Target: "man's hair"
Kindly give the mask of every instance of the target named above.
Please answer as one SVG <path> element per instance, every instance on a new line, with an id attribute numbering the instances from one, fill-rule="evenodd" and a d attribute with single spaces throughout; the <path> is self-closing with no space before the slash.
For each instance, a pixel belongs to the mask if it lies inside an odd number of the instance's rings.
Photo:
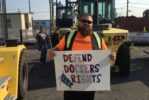
<path id="1" fill-rule="evenodd" d="M 80 15 L 78 15 L 78 20 L 84 16 L 89 16 L 93 17 L 88 13 L 84 13 Z"/>

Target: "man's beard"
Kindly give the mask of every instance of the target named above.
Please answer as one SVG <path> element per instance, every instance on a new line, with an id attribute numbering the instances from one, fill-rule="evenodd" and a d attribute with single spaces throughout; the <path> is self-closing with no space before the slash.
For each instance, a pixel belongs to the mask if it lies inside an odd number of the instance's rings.
<path id="1" fill-rule="evenodd" d="M 81 35 L 86 36 L 92 34 L 92 29 L 79 28 L 78 27 L 78 31 L 79 31 Z"/>

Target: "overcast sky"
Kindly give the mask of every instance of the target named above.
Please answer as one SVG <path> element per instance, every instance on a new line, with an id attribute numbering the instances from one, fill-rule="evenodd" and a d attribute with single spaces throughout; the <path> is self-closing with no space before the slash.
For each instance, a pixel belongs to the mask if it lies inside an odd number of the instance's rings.
<path id="1" fill-rule="evenodd" d="M 142 14 L 145 9 L 149 9 L 149 0 L 129 0 L 129 14 L 130 16 L 133 15 L 140 17 L 142 17 Z M 116 2 L 115 7 L 116 5 L 116 9 L 117 11 L 119 16 L 126 16 L 126 8 L 127 0 L 115 0 Z"/>
<path id="2" fill-rule="evenodd" d="M 48 16 L 50 16 L 49 11 L 49 0 L 30 0 L 31 8 L 31 11 L 34 12 L 33 17 L 33 19 L 47 19 L 51 18 Z M 145 9 L 149 9 L 149 0 L 129 0 L 129 15 L 134 15 L 140 17 L 142 17 L 142 14 Z M 7 12 L 19 12 L 17 11 L 24 12 L 28 12 L 29 10 L 29 5 L 28 7 L 29 1 L 29 0 L 6 0 L 7 6 Z M 116 4 L 116 11 L 118 12 L 118 16 L 125 16 L 126 14 L 126 4 L 127 0 L 115 0 Z M 59 0 L 63 2 L 65 1 L 63 0 Z"/>

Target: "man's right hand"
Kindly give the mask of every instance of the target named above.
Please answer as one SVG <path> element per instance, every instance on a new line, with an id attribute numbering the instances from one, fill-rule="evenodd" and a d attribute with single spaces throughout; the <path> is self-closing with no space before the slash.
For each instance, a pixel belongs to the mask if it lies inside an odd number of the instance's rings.
<path id="1" fill-rule="evenodd" d="M 48 49 L 47 54 L 48 59 L 54 59 L 55 55 L 56 55 L 54 51 L 58 51 L 58 49 L 56 48 L 51 48 L 53 49 Z"/>
<path id="2" fill-rule="evenodd" d="M 53 50 L 49 49 L 47 53 L 48 60 L 49 59 L 54 59 L 55 54 Z"/>

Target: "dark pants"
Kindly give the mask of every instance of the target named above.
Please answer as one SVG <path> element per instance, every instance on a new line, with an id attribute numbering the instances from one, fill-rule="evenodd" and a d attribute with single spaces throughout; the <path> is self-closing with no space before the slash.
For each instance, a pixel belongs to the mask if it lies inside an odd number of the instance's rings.
<path id="1" fill-rule="evenodd" d="M 47 50 L 46 46 L 41 46 L 40 51 L 41 51 L 40 62 L 44 64 L 46 61 Z"/>
<path id="2" fill-rule="evenodd" d="M 94 100 L 95 91 L 64 91 L 64 100 Z"/>

